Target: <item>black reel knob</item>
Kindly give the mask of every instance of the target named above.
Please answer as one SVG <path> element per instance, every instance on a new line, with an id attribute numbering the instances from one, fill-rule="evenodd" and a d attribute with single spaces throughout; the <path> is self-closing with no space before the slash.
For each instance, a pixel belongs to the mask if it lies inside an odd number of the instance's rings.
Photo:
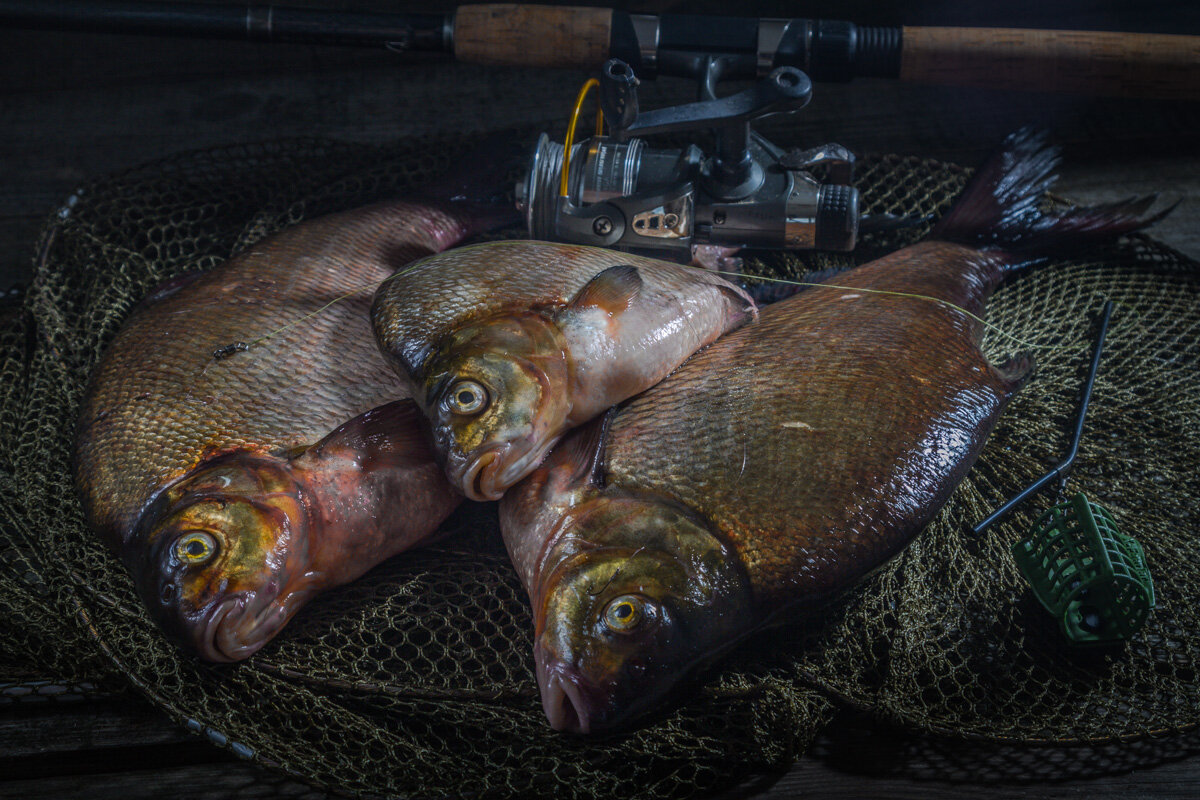
<path id="1" fill-rule="evenodd" d="M 844 251 L 852 250 L 856 243 L 860 216 L 859 191 L 851 186 L 826 184 L 821 187 L 818 196 L 814 244 L 817 249 Z"/>

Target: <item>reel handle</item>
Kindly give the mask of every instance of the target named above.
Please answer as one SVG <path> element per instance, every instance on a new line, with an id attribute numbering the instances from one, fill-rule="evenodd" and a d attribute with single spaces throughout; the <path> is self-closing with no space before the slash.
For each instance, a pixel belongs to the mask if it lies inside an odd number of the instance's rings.
<path id="1" fill-rule="evenodd" d="M 636 89 L 638 82 L 631 66 L 619 59 L 610 59 L 604 66 L 600 79 L 602 100 L 605 104 L 604 111 L 609 120 L 613 137 L 622 143 L 632 137 L 705 128 L 728 129 L 735 125 L 748 131 L 749 121 L 772 114 L 800 110 L 811 100 L 812 82 L 804 73 L 793 67 L 779 67 L 750 88 L 723 98 L 701 101 L 639 113 Z"/>
<path id="2" fill-rule="evenodd" d="M 601 103 L 614 139 L 622 143 L 636 136 L 710 128 L 716 131 L 716 150 L 702 170 L 705 187 L 713 196 L 725 200 L 736 200 L 752 195 L 763 183 L 763 168 L 754 161 L 750 151 L 751 121 L 771 114 L 791 112 L 803 108 L 812 98 L 812 82 L 805 73 L 793 67 L 779 67 L 752 87 L 732 95 L 639 113 L 637 98 L 637 79 L 628 63 L 614 58 L 605 63 L 600 79 Z M 721 68 L 718 60 L 710 59 L 706 70 L 710 73 Z"/>

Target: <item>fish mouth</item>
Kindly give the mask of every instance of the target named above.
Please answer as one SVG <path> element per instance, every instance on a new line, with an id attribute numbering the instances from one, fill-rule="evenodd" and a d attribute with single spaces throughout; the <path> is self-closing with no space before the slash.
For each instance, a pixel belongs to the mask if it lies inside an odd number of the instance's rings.
<path id="1" fill-rule="evenodd" d="M 543 441 L 528 448 L 519 456 L 501 468 L 497 482 L 507 489 L 525 477 L 537 467 L 543 461 L 550 450 L 561 438 L 561 434 L 547 437 Z"/>
<path id="2" fill-rule="evenodd" d="M 254 654 L 275 637 L 313 593 L 311 589 L 302 589 L 288 593 L 272 596 L 262 599 L 254 593 L 247 592 L 223 599 L 214 604 L 199 632 L 195 644 L 200 655 L 207 660 L 220 663 L 230 663 L 244 660 Z"/>
<path id="3" fill-rule="evenodd" d="M 221 663 L 227 663 L 239 660 L 246 656 L 238 656 L 236 650 L 230 654 L 225 651 L 222 633 L 226 628 L 226 620 L 231 617 L 235 620 L 242 616 L 248 601 L 247 595 L 242 593 L 221 600 L 213 604 L 193 642 L 199 655 L 206 660 Z"/>
<path id="4" fill-rule="evenodd" d="M 590 686 L 573 670 L 561 662 L 548 665 L 543 651 L 534 652 L 543 710 L 552 728 L 559 731 L 585 735 L 608 727 L 608 721 L 603 711 L 606 705 L 600 691 L 595 687 Z"/>
<path id="5" fill-rule="evenodd" d="M 499 500 L 506 486 L 497 486 L 497 475 L 496 462 L 502 461 L 501 457 L 505 447 L 487 449 L 471 461 L 456 482 L 464 495 L 469 499 L 481 502 Z"/>
<path id="6" fill-rule="evenodd" d="M 528 475 L 543 460 L 550 449 L 562 437 L 554 436 L 518 449 L 517 444 L 511 441 L 489 448 L 472 460 L 457 482 L 465 496 L 476 501 L 498 501 L 506 490 Z"/>

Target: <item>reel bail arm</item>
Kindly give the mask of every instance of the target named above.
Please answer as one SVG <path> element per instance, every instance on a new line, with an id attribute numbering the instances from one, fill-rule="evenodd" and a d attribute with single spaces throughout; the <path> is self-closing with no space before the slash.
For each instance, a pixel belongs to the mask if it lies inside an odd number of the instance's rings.
<path id="1" fill-rule="evenodd" d="M 614 58 L 605 63 L 599 78 L 600 102 L 610 135 L 598 135 L 572 148 L 570 155 L 543 135 L 538 143 L 529 172 L 518 187 L 518 204 L 526 215 L 531 237 L 636 250 L 690 259 L 692 245 L 707 244 L 730 247 L 854 249 L 860 220 L 858 191 L 851 186 L 853 155 L 835 143 L 789 155 L 752 130 L 752 121 L 774 114 L 796 112 L 812 99 L 812 83 L 805 73 L 791 66 L 777 67 L 750 88 L 718 99 L 713 88 L 732 66 L 728 56 L 697 56 L 690 58 L 689 73 L 698 83 L 698 101 L 647 111 L 640 109 L 637 77 L 628 62 Z M 713 131 L 715 146 L 708 155 L 694 145 L 675 150 L 651 149 L 643 137 L 704 129 Z M 828 165 L 833 183 L 819 181 L 809 170 Z M 556 190 L 566 161 L 567 196 Z"/>

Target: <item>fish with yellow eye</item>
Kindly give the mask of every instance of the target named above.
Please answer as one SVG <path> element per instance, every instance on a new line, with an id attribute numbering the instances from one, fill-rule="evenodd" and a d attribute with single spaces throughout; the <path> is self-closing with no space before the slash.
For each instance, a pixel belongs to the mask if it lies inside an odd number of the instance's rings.
<path id="1" fill-rule="evenodd" d="M 260 649 L 318 592 L 350 581 L 393 554 L 429 540 L 460 499 L 446 481 L 427 443 L 422 416 L 379 354 L 367 319 L 370 299 L 377 284 L 413 260 L 452 245 L 482 225 L 475 208 L 435 202 L 397 201 L 312 220 L 270 237 L 212 271 L 168 284 L 152 294 L 118 332 L 93 375 L 80 415 L 76 451 L 76 480 L 88 519 L 127 563 L 144 603 L 162 627 L 209 661 L 237 661 Z"/>
<path id="2" fill-rule="evenodd" d="M 995 366 L 980 349 L 980 313 L 995 287 L 1044 248 L 1069 246 L 1138 229 L 1161 217 L 1141 218 L 1154 198 L 1043 214 L 1037 206 L 1058 159 L 1038 136 L 1021 132 L 976 177 L 926 240 L 836 276 L 827 283 L 763 308 L 758 324 L 731 333 L 695 356 L 659 384 L 567 437 L 525 481 L 507 492 L 500 506 L 504 542 L 533 604 L 535 665 L 545 713 L 555 729 L 587 734 L 629 725 L 667 697 L 681 680 L 758 630 L 797 620 L 818 602 L 846 590 L 901 550 L 931 519 L 972 465 L 1004 407 L 1028 377 L 1033 363 L 1021 355 Z"/>
<path id="3" fill-rule="evenodd" d="M 748 294 L 709 271 L 590 247 L 514 240 L 465 247 L 427 258 L 381 285 L 371 311 L 378 343 L 430 421 L 435 450 L 452 484 L 472 500 L 493 500 L 535 468 L 563 433 L 590 420 L 605 409 L 656 384 L 695 351 L 754 318 L 758 310 Z"/>

